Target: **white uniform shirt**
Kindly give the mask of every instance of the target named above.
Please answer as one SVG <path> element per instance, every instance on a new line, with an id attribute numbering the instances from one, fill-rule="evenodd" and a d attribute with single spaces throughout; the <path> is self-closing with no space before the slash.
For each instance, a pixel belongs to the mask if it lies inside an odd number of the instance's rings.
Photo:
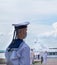
<path id="1" fill-rule="evenodd" d="M 47 52 L 44 52 L 43 57 L 43 64 L 46 64 L 47 62 Z"/>
<path id="2" fill-rule="evenodd" d="M 34 52 L 32 50 L 30 53 L 30 64 L 32 65 L 34 61 Z"/>
<path id="3" fill-rule="evenodd" d="M 20 48 L 15 49 L 17 48 L 13 49 L 14 50 L 9 52 L 6 50 L 5 54 L 7 65 L 30 65 L 30 50 L 29 46 L 26 46 L 28 45 L 24 43 L 26 42 L 22 42 L 19 47 Z"/>

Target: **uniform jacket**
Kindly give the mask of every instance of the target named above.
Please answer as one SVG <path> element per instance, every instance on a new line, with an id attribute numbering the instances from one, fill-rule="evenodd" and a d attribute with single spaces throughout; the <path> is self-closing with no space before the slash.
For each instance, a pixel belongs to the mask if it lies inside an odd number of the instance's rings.
<path id="1" fill-rule="evenodd" d="M 13 48 L 12 50 L 8 52 L 7 48 L 8 49 L 7 47 L 5 54 L 6 60 L 7 65 L 30 65 L 30 49 L 28 45 L 24 42 L 22 42 L 19 47 L 20 48 Z"/>

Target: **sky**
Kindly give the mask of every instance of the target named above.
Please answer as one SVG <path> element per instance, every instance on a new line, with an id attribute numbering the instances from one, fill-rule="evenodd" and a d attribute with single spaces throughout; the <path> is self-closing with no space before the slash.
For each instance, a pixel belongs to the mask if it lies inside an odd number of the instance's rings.
<path id="1" fill-rule="evenodd" d="M 43 47 L 49 48 L 52 47 L 57 47 L 57 0 L 0 0 L 0 49 L 5 50 L 3 49 L 7 49 L 6 48 L 10 43 L 10 42 L 12 39 L 14 27 L 12 25 L 13 23 L 17 23 L 29 21 L 30 23 L 28 27 L 28 34 L 26 39 L 25 39 L 28 45 L 32 48 L 34 48 L 34 47 L 38 49 L 42 48 Z"/>

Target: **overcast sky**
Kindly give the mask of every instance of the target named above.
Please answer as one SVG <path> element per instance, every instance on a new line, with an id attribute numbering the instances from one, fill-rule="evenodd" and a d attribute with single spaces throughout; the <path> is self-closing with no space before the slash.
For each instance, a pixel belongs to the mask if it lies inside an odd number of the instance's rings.
<path id="1" fill-rule="evenodd" d="M 13 31 L 13 27 L 12 24 L 14 23 L 18 23 L 28 21 L 30 22 L 30 25 L 28 27 L 28 35 L 26 39 L 26 40 L 28 43 L 28 45 L 32 47 L 32 44 L 35 44 L 33 40 L 37 40 L 37 42 L 38 44 L 35 45 L 37 45 L 41 45 L 39 46 L 43 45 L 47 47 L 57 47 L 57 0 L 0 0 L 0 49 L 5 49 L 12 38 Z"/>

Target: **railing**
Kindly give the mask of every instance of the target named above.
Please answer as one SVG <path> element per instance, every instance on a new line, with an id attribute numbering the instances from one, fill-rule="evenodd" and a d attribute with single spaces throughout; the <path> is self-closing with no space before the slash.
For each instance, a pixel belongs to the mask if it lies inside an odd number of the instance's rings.
<path id="1" fill-rule="evenodd" d="M 0 64 L 5 64 L 6 62 L 4 54 L 5 51 L 4 50 L 0 50 Z"/>

